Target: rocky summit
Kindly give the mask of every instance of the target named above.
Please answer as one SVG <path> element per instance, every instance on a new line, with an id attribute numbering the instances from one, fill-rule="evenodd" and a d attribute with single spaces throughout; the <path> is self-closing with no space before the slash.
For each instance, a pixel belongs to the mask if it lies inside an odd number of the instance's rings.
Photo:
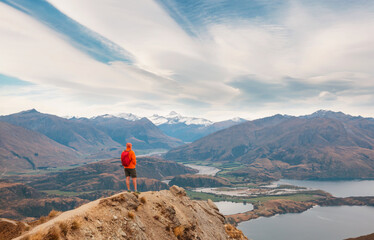
<path id="1" fill-rule="evenodd" d="M 140 194 L 126 192 L 117 194 L 110 197 L 96 200 L 73 210 L 65 212 L 35 227 L 29 229 L 20 236 L 16 238 L 17 240 L 56 239 L 136 239 L 143 240 L 147 239 L 151 240 L 174 239 L 199 239 L 203 240 L 212 239 L 218 240 L 223 239 L 247 239 L 240 230 L 229 224 L 225 224 L 225 218 L 219 211 L 215 204 L 211 201 L 199 201 L 191 200 L 187 197 L 184 189 L 176 186 L 174 186 L 167 190 L 140 193 Z"/>

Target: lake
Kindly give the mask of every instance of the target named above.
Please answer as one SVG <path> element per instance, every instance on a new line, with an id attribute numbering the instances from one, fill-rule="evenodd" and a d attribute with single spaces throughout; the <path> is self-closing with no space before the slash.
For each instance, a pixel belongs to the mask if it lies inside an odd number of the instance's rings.
<path id="1" fill-rule="evenodd" d="M 195 174 L 202 175 L 206 175 L 215 176 L 220 170 L 220 169 L 213 167 L 209 166 L 205 166 L 190 164 L 184 164 L 185 166 L 198 170 L 199 172 Z"/>
<path id="2" fill-rule="evenodd" d="M 275 239 L 280 240 L 311 240 L 320 239 L 339 240 L 351 237 L 356 237 L 372 233 L 374 232 L 374 207 L 362 206 L 349 206 L 327 207 L 321 207 L 317 206 L 302 213 L 278 215 L 268 218 L 263 217 L 249 221 L 240 223 L 237 227 L 249 238 L 253 240 L 271 240 Z"/>
<path id="3" fill-rule="evenodd" d="M 313 189 L 318 189 L 323 190 L 330 193 L 334 196 L 338 197 L 361 196 L 374 196 L 374 180 L 361 180 L 339 181 L 320 181 L 298 180 L 282 179 L 278 181 L 271 184 L 277 186 L 285 184 L 298 186 L 305 187 Z M 374 233 L 374 228 L 373 231 Z"/>
<path id="4" fill-rule="evenodd" d="M 223 215 L 227 215 L 241 213 L 253 210 L 253 205 L 249 203 L 244 204 L 244 203 L 233 202 L 225 201 L 218 201 L 220 202 L 215 202 L 215 203 L 219 210 Z"/>

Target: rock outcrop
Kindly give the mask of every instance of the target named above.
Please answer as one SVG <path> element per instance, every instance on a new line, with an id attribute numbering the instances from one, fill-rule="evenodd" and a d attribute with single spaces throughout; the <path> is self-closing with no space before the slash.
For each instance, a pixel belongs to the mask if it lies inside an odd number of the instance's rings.
<path id="1" fill-rule="evenodd" d="M 120 193 L 107 198 L 97 200 L 84 205 L 74 210 L 68 211 L 61 214 L 53 219 L 35 227 L 17 238 L 17 240 L 32 239 L 141 239 L 202 239 L 247 239 L 242 233 L 233 226 L 225 223 L 225 218 L 212 201 L 200 201 L 190 200 L 187 196 L 183 188 L 174 186 L 169 189 L 156 192 L 146 192 L 138 194 L 132 193 Z"/>

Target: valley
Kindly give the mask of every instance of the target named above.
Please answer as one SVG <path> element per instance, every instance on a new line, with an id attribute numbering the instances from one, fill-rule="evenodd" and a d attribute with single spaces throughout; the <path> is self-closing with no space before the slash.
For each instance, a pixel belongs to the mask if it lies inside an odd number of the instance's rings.
<path id="1" fill-rule="evenodd" d="M 165 154 L 165 158 L 181 162 L 217 166 L 223 170 L 217 176 L 224 176 L 232 181 L 243 182 L 270 181 L 283 178 L 296 179 L 313 179 L 318 180 L 341 179 L 374 179 L 374 122 L 372 118 L 355 117 L 338 112 L 320 111 L 310 115 L 297 117 L 281 115 L 245 122 L 209 135 L 194 142 L 171 150 Z"/>
<path id="2" fill-rule="evenodd" d="M 174 185 L 185 188 L 188 196 L 195 200 L 212 200 L 216 202 L 233 202 L 251 204 L 252 210 L 226 215 L 226 222 L 236 225 L 263 217 L 270 217 L 281 214 L 306 212 L 316 206 L 330 207 L 335 206 L 374 206 L 374 197 L 365 191 L 355 194 L 349 189 L 347 195 L 336 195 L 330 188 L 303 186 L 302 181 L 307 180 L 323 181 L 345 180 L 344 185 L 359 189 L 351 183 L 352 179 L 367 179 L 369 186 L 374 177 L 373 173 L 374 165 L 374 120 L 326 111 L 320 111 L 310 115 L 298 117 L 279 115 L 257 120 L 238 123 L 215 132 L 193 142 L 184 145 L 182 140 L 169 136 L 147 119 L 143 118 L 125 119 L 115 116 L 104 115 L 93 118 L 77 118 L 65 119 L 31 110 L 12 115 L 0 117 L 1 136 L 0 143 L 1 165 L 0 194 L 7 203 L 3 202 L 0 217 L 21 220 L 32 221 L 49 214 L 51 210 L 66 211 L 97 199 L 110 196 L 126 189 L 124 181 L 124 172 L 118 157 L 122 147 L 121 138 L 135 143 L 138 162 L 138 188 L 141 192 L 165 190 Z M 69 128 L 64 135 L 59 135 L 65 128 Z M 47 131 L 41 126 L 47 126 L 52 129 Z M 330 186 L 340 186 L 332 182 Z M 33 149 L 39 149 L 36 155 Z"/>
<path id="3" fill-rule="evenodd" d="M 2 196 L 2 201 L 0 212 L 0 217 L 10 218 L 19 220 L 24 219 L 33 219 L 47 215 L 51 210 L 65 211 L 76 207 L 82 204 L 102 197 L 106 197 L 122 191 L 126 188 L 124 180 L 125 176 L 121 163 L 119 159 L 108 159 L 57 172 L 53 172 L 43 175 L 15 175 L 0 179 L 0 196 Z M 182 174 L 195 173 L 195 170 L 177 163 L 168 161 L 153 157 L 138 157 L 138 163 L 137 170 L 140 177 L 137 179 L 139 191 L 157 191 L 169 188 L 167 184 L 161 182 L 162 179 Z M 41 211 L 42 206 L 44 206 L 43 210 Z"/>

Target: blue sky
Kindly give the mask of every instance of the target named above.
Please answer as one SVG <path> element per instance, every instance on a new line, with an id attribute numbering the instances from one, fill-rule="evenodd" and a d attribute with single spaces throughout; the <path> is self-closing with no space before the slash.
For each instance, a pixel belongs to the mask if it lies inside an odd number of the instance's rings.
<path id="1" fill-rule="evenodd" d="M 0 101 L 9 103 L 0 105 L 0 115 L 8 114 L 32 108 L 58 115 L 92 116 L 108 113 L 130 112 L 142 116 L 167 113 L 173 110 L 185 114 L 216 120 L 222 120 L 238 116 L 250 119 L 272 115 L 278 113 L 297 115 L 308 114 L 319 109 L 342 111 L 353 115 L 374 116 L 374 60 L 374 2 L 365 0 L 350 1 L 346 0 L 309 1 L 305 0 L 204 0 L 197 1 L 155 0 L 134 1 L 130 0 L 32 0 L 0 0 Z"/>

